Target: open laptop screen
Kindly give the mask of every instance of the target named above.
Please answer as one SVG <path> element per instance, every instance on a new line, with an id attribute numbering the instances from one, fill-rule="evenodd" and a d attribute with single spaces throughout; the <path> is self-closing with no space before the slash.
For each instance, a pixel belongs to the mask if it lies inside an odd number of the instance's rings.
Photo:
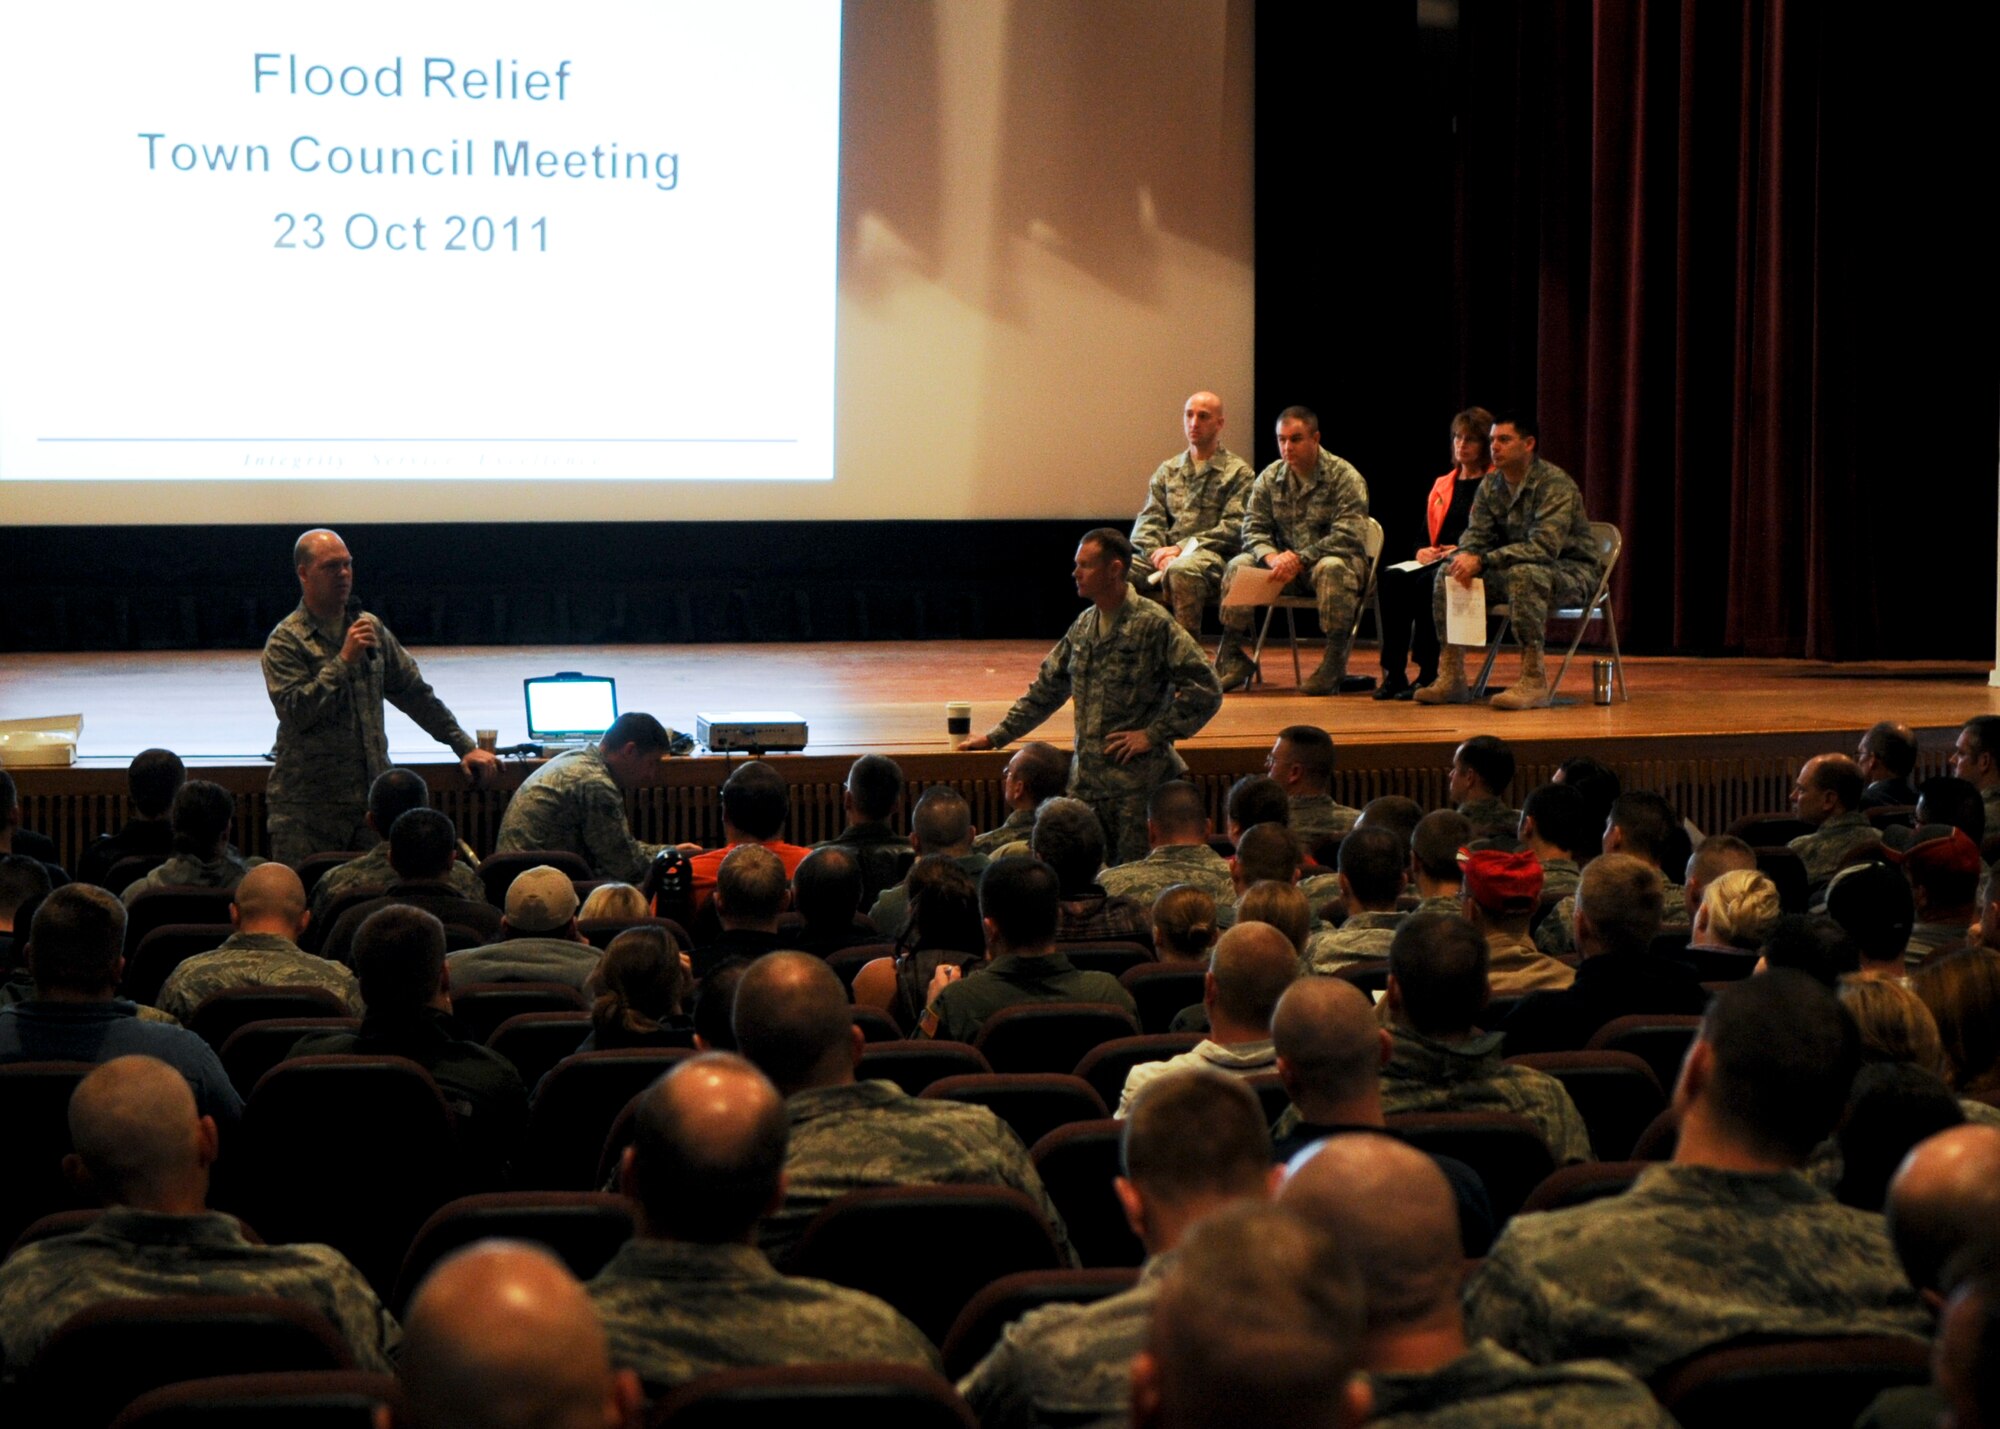
<path id="1" fill-rule="evenodd" d="M 574 672 L 563 672 L 552 676 L 523 679 L 528 733 L 530 740 L 595 740 L 617 717 L 616 682 L 610 677 L 589 676 Z"/>

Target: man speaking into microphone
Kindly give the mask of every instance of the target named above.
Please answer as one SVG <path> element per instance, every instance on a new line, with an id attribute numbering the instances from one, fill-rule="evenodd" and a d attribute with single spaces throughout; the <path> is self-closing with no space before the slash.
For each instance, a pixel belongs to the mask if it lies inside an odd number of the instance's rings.
<path id="1" fill-rule="evenodd" d="M 268 783 L 269 825 L 274 859 L 294 866 L 314 852 L 366 849 L 377 837 L 366 822 L 368 790 L 389 765 L 382 713 L 385 697 L 434 738 L 450 747 L 474 785 L 499 766 L 495 754 L 480 749 L 425 681 L 416 662 L 378 618 L 362 612 L 353 597 L 353 560 L 340 536 L 329 529 L 313 529 L 300 536 L 293 549 L 302 602 L 269 635 L 261 658 L 267 689 L 278 718 L 274 768 Z"/>

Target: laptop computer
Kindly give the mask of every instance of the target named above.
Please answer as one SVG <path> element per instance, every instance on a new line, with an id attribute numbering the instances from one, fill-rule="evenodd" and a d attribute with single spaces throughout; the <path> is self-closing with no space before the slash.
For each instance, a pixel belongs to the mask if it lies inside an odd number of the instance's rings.
<path id="1" fill-rule="evenodd" d="M 528 739 L 544 746 L 545 752 L 587 747 L 597 744 L 618 713 L 615 678 L 561 671 L 551 676 L 527 678 L 523 680 Z"/>

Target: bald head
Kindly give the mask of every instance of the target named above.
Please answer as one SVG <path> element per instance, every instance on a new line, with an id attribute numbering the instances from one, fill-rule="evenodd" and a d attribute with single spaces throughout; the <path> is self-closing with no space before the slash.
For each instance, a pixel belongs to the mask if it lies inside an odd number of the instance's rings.
<path id="1" fill-rule="evenodd" d="M 1362 1278 L 1370 1335 L 1379 1335 L 1458 1316 L 1458 1292 L 1463 1273 L 1456 1204 L 1449 1184 L 1432 1157 L 1390 1136 L 1358 1133 L 1332 1137 L 1296 1164 L 1280 1194 L 1280 1203 L 1326 1229 L 1349 1252 Z"/>
<path id="2" fill-rule="evenodd" d="M 540 1247 L 488 1239 L 443 1260 L 421 1284 L 405 1316 L 403 1345 L 398 1370 L 408 1407 L 400 1422 L 412 1429 L 599 1429 L 624 1422 L 638 1399 L 631 1375 L 613 1376 L 605 1336 L 586 1291 L 562 1264 Z"/>
<path id="3" fill-rule="evenodd" d="M 1259 1037 L 1266 1036 L 1279 999 L 1298 976 L 1298 952 L 1283 931 L 1269 923 L 1244 921 L 1223 932 L 1215 947 L 1210 965 L 1215 993 L 1213 1014 Z"/>
<path id="4" fill-rule="evenodd" d="M 756 960 L 744 974 L 734 998 L 732 1022 L 739 1052 L 769 1077 L 780 1093 L 787 1096 L 810 1087 L 842 1084 L 852 1080 L 856 1054 L 856 1031 L 845 986 L 824 960 L 799 952 L 776 952 Z"/>
<path id="5" fill-rule="evenodd" d="M 1969 1247 L 2000 1236 L 2000 1128 L 1967 1123 L 1938 1133 L 1918 1144 L 1904 1160 L 1890 1184 L 1886 1208 L 1889 1227 L 1907 1275 L 1918 1289 L 1942 1293 L 1945 1266 Z"/>
<path id="6" fill-rule="evenodd" d="M 251 869 L 238 884 L 232 898 L 233 920 L 237 931 L 245 933 L 273 933 L 293 941 L 303 932 L 306 920 L 307 899 L 301 880 L 292 869 L 282 863 L 270 862 Z"/>
<path id="7" fill-rule="evenodd" d="M 623 1188 L 641 1207 L 646 1235 L 709 1245 L 748 1241 L 757 1221 L 777 1205 L 788 1140 L 788 1122 L 783 1101 L 773 1084 L 746 1059 L 724 1052 L 689 1058 L 653 1084 L 639 1102 L 634 1137 L 623 1172 Z"/>
<path id="8" fill-rule="evenodd" d="M 1319 1098 L 1345 1099 L 1375 1086 L 1381 1066 L 1382 1031 L 1369 997 L 1352 983 L 1335 977 L 1306 977 L 1292 984 L 1280 999 L 1272 1023 L 1276 1055 L 1304 1090 Z"/>
<path id="9" fill-rule="evenodd" d="M 105 1203 L 160 1210 L 193 1187 L 197 1210 L 215 1148 L 213 1124 L 200 1117 L 191 1089 L 182 1074 L 159 1059 L 127 1055 L 104 1063 L 83 1079 L 71 1096 L 67 1116 L 76 1157 Z"/>

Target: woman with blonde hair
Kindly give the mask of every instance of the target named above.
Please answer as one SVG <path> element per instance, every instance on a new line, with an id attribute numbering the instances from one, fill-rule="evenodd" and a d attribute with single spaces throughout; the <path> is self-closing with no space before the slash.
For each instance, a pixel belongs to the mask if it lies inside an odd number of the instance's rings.
<path id="1" fill-rule="evenodd" d="M 1951 952 L 1926 964 L 1910 976 L 1911 990 L 1927 1005 L 1935 1020 L 1950 1072 L 1947 1080 L 1959 1096 L 2000 1107 L 2000 952 L 1979 945 Z"/>
<path id="2" fill-rule="evenodd" d="M 578 1051 L 690 1046 L 691 1021 L 682 1015 L 684 973 L 680 956 L 665 928 L 644 925 L 626 930 L 613 938 L 587 986 L 596 995 L 591 1009 L 592 1029 Z"/>
<path id="3" fill-rule="evenodd" d="M 594 888 L 585 899 L 577 913 L 578 921 L 622 919 L 638 922 L 650 916 L 645 898 L 636 887 L 628 883 L 611 881 Z"/>
<path id="4" fill-rule="evenodd" d="M 1936 1021 L 1923 1000 L 1898 981 L 1856 973 L 1842 978 L 1837 994 L 1859 1028 L 1863 1061 L 1907 1063 L 1949 1082 L 1950 1070 Z"/>
<path id="5" fill-rule="evenodd" d="M 1302 957 L 1310 931 L 1312 913 L 1307 898 L 1296 885 L 1273 880 L 1263 880 L 1254 884 L 1244 893 L 1237 906 L 1236 922 L 1258 921 L 1277 927 Z"/>
<path id="6" fill-rule="evenodd" d="M 1197 886 L 1183 883 L 1171 885 L 1162 891 L 1152 904 L 1150 912 L 1154 947 L 1160 962 L 1205 964 L 1219 933 L 1217 908 L 1214 898 Z"/>
<path id="7" fill-rule="evenodd" d="M 1764 944 L 1783 913 L 1774 881 L 1760 871 L 1739 869 L 1724 873 L 1707 885 L 1693 919 L 1691 945 L 1695 947 L 1722 948 L 1754 952 Z"/>

